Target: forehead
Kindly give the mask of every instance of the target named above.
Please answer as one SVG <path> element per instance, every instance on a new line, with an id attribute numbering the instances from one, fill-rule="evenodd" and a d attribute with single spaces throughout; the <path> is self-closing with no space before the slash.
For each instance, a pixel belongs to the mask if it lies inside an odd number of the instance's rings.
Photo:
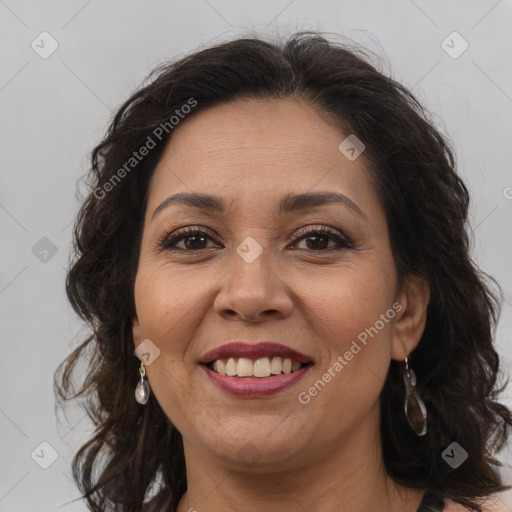
<path id="1" fill-rule="evenodd" d="M 380 209 L 380 205 L 363 158 L 349 160 L 338 148 L 348 135 L 328 122 L 309 104 L 290 99 L 255 100 L 251 99 L 218 105 L 196 113 L 183 121 L 173 131 L 151 181 L 148 210 L 152 210 L 169 195 L 179 192 L 203 192 L 223 196 L 227 204 L 234 206 L 275 202 L 284 195 L 291 192 L 299 193 L 329 190 L 347 195 L 364 210 Z"/>

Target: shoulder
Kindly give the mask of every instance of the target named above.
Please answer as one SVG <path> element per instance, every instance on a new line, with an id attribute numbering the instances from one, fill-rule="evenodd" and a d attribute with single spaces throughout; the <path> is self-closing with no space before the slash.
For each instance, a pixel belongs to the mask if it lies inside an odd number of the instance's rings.
<path id="1" fill-rule="evenodd" d="M 483 512 L 507 512 L 511 510 L 497 497 L 488 497 L 485 501 L 481 503 Z M 450 500 L 445 500 L 445 506 L 442 512 L 470 512 L 467 508 Z"/>

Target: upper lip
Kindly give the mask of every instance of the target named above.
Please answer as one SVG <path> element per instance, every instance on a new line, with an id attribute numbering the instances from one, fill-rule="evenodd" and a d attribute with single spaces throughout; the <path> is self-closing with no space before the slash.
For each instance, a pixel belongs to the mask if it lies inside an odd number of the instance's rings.
<path id="1" fill-rule="evenodd" d="M 208 364 L 219 359 L 245 357 L 251 359 L 257 359 L 267 357 L 278 356 L 284 358 L 289 358 L 293 361 L 304 363 L 313 362 L 312 358 L 287 346 L 269 341 L 253 343 L 238 341 L 240 342 L 231 342 L 213 349 L 206 353 L 199 362 L 199 364 Z"/>

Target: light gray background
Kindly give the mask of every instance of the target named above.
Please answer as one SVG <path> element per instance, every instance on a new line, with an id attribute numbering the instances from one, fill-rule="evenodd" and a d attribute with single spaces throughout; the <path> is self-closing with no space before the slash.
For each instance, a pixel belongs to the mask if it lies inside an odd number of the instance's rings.
<path id="1" fill-rule="evenodd" d="M 55 422 L 52 378 L 55 367 L 85 335 L 65 298 L 64 281 L 70 245 L 72 221 L 78 206 L 75 194 L 77 182 L 87 169 L 89 154 L 101 136 L 114 110 L 129 96 L 154 66 L 203 46 L 255 31 L 261 35 L 288 34 L 298 30 L 330 31 L 348 36 L 381 55 L 395 78 L 412 88 L 424 105 L 438 116 L 437 125 L 454 140 L 461 174 L 465 177 L 473 198 L 471 213 L 475 261 L 501 283 L 506 296 L 496 340 L 508 375 L 511 363 L 512 292 L 511 263 L 512 179 L 510 168 L 512 157 L 510 118 L 512 111 L 512 78 L 510 69 L 512 42 L 512 1 L 483 0 L 309 1 L 300 0 L 256 1 L 213 0 L 169 1 L 103 1 L 99 0 L 33 1 L 0 0 L 1 65 L 0 70 L 1 145 L 0 158 L 1 179 L 0 196 L 1 247 L 0 303 L 2 361 L 0 404 L 0 512 L 53 511 L 79 494 L 70 477 L 70 457 L 80 442 L 90 433 L 88 421 L 81 411 L 70 409 L 68 421 Z M 447 54 L 440 44 L 455 30 L 469 43 L 469 48 L 456 59 Z M 45 60 L 30 45 L 45 30 L 58 42 L 58 49 Z M 38 259 L 31 249 L 43 236 L 51 240 L 58 252 L 53 256 L 40 253 Z M 41 462 L 51 461 L 48 447 L 38 447 L 44 440 L 58 452 L 58 459 L 44 470 L 30 456 Z M 454 52 L 461 48 L 460 41 L 447 39 Z M 86 510 L 81 503 L 60 510 Z M 512 458 L 510 450 L 501 457 L 509 465 Z M 502 497 L 512 511 L 511 498 Z M 511 391 L 504 397 L 510 406 Z M 510 467 L 506 479 L 512 480 Z"/>

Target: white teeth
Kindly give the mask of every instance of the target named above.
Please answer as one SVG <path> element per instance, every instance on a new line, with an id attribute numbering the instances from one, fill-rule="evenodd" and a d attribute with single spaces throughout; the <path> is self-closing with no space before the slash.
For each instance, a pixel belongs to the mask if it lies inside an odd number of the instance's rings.
<path id="1" fill-rule="evenodd" d="M 242 377 L 256 377 L 261 378 L 268 377 L 272 375 L 289 374 L 297 371 L 303 367 L 301 363 L 296 361 L 292 363 L 290 358 L 283 359 L 277 356 L 272 358 L 268 357 L 260 358 L 254 361 L 248 358 L 228 358 L 227 361 L 219 359 L 212 363 L 212 367 L 214 371 L 222 375 Z"/>
<path id="2" fill-rule="evenodd" d="M 217 368 L 214 366 L 214 370 L 215 370 L 215 368 L 219 374 L 224 375 L 226 374 L 225 367 L 225 365 L 222 360 L 216 360 Z"/>
<path id="3" fill-rule="evenodd" d="M 281 357 L 273 357 L 271 363 L 271 374 L 280 374 L 282 370 L 282 361 Z"/>
<path id="4" fill-rule="evenodd" d="M 254 371 L 253 373 L 255 377 L 269 377 L 271 374 L 270 359 L 267 357 L 256 360 L 254 363 Z"/>
<path id="5" fill-rule="evenodd" d="M 253 361 L 247 358 L 239 358 L 238 363 L 236 368 L 236 372 L 237 376 L 242 377 L 246 377 L 253 376 Z"/>
<path id="6" fill-rule="evenodd" d="M 237 367 L 236 362 L 234 358 L 229 358 L 226 364 L 225 369 L 225 374 L 228 376 L 235 376 L 237 373 Z"/>

